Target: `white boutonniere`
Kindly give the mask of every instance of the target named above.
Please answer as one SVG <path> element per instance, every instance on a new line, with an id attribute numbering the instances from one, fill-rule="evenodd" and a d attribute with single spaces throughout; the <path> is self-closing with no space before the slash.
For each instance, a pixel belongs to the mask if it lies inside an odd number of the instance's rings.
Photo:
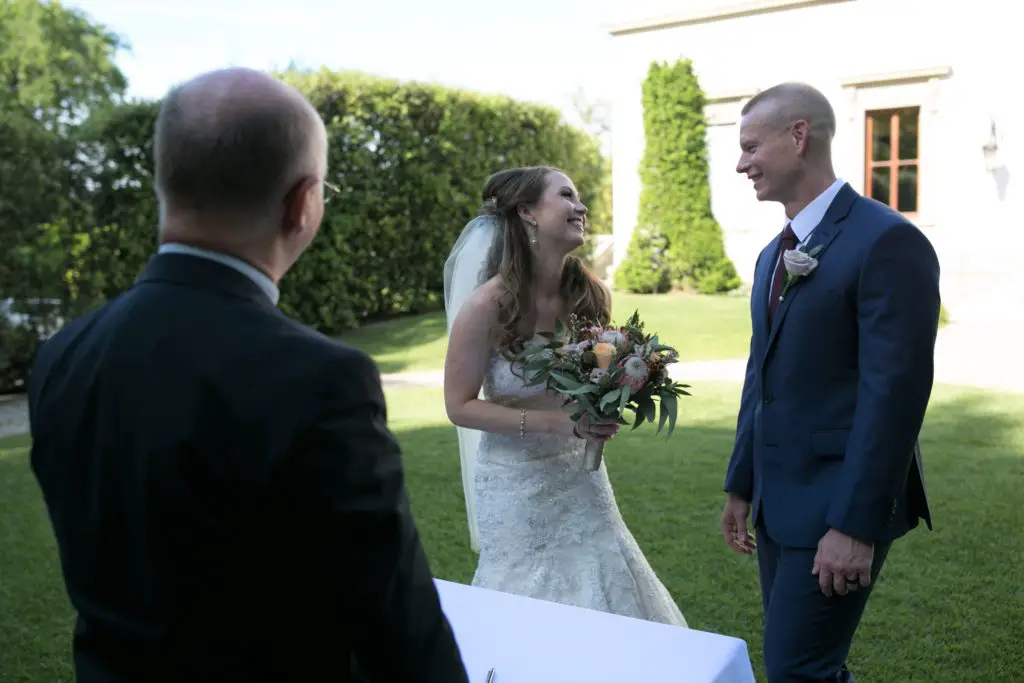
<path id="1" fill-rule="evenodd" d="M 789 288 L 798 281 L 809 277 L 817 268 L 819 264 L 818 257 L 824 249 L 824 245 L 818 245 L 808 252 L 804 244 L 795 249 L 787 250 L 783 253 L 783 262 L 786 270 L 784 286 L 780 298 L 784 297 Z"/>

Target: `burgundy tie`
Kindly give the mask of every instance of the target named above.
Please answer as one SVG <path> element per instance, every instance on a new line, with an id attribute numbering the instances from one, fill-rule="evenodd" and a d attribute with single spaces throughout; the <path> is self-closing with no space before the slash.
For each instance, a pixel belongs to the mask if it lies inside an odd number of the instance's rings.
<path id="1" fill-rule="evenodd" d="M 769 327 L 773 324 L 775 315 L 779 304 L 782 291 L 785 268 L 782 256 L 784 252 L 795 248 L 797 243 L 797 238 L 789 223 L 787 224 L 782 233 L 779 254 L 779 258 L 777 262 L 769 297 Z"/>

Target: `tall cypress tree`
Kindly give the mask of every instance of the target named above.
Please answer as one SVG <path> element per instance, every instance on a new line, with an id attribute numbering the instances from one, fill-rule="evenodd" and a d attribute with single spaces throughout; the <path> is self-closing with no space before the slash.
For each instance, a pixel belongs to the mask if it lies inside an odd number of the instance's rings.
<path id="1" fill-rule="evenodd" d="M 662 291 L 672 285 L 705 293 L 727 292 L 741 284 L 735 268 L 726 254 L 722 231 L 711 211 L 704 109 L 705 99 L 689 59 L 673 63 L 653 62 L 643 85 L 645 148 L 640 168 L 641 192 L 637 226 L 625 261 L 620 269 L 620 285 L 633 291 Z"/>

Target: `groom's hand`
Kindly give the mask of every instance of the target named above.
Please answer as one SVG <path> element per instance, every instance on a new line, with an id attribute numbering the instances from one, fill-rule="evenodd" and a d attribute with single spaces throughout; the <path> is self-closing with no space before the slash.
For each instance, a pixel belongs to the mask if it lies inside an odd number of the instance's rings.
<path id="1" fill-rule="evenodd" d="M 871 584 L 871 570 L 873 559 L 873 544 L 855 539 L 835 529 L 830 529 L 819 542 L 812 573 L 818 577 L 822 593 L 830 598 L 833 594 L 845 595 L 849 592 L 857 590 L 860 586 L 867 587 Z"/>
<path id="2" fill-rule="evenodd" d="M 747 522 L 750 511 L 750 503 L 735 494 L 729 493 L 721 518 L 721 530 L 726 543 L 737 552 L 745 554 L 750 554 L 757 548 L 753 535 L 748 531 Z"/>

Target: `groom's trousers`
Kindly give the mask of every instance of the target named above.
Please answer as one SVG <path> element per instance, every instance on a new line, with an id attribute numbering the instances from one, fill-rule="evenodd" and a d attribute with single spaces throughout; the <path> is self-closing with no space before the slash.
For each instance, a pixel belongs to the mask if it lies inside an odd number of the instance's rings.
<path id="1" fill-rule="evenodd" d="M 759 523 L 756 528 L 757 550 L 765 620 L 763 650 L 768 683 L 832 683 L 853 680 L 844 667 L 853 637 L 891 544 L 877 544 L 874 549 L 871 587 L 860 587 L 844 596 L 836 594 L 827 598 L 821 591 L 817 576 L 811 573 L 817 548 L 793 548 L 781 546 L 774 542 L 766 529 Z"/>

